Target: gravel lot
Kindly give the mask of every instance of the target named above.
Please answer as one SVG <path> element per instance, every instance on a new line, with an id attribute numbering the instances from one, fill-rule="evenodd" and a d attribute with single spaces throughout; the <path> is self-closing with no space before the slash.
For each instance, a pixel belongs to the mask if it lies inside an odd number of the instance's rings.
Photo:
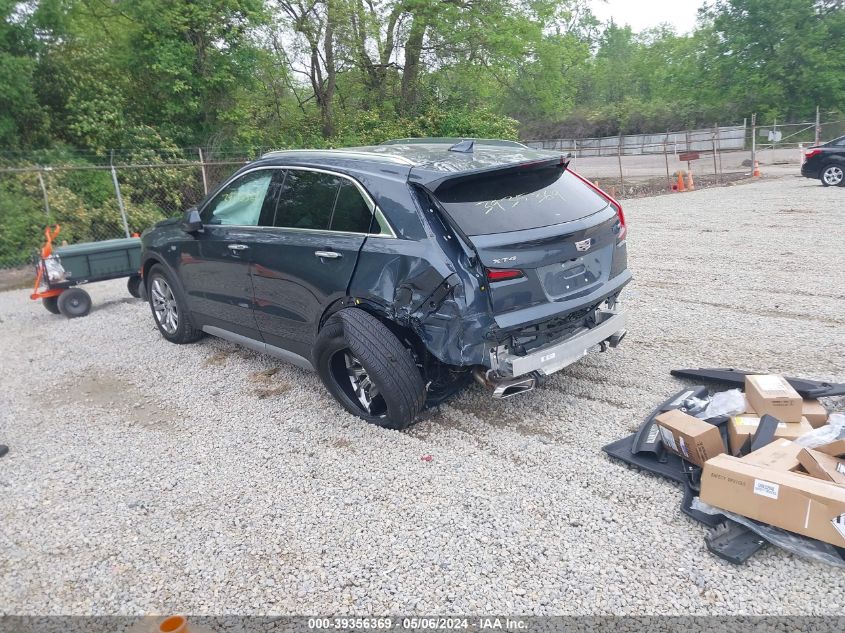
<path id="1" fill-rule="evenodd" d="M 609 461 L 599 448 L 632 431 L 649 410 L 682 386 L 668 371 L 681 366 L 739 366 L 844 381 L 845 300 L 842 213 L 845 191 L 793 177 L 626 202 L 634 283 L 629 286 L 630 335 L 617 351 L 588 357 L 530 394 L 504 402 L 493 401 L 475 386 L 403 434 L 364 425 L 337 407 L 313 375 L 213 338 L 188 347 L 168 344 L 156 332 L 147 305 L 129 298 L 122 281 L 91 285 L 95 311 L 73 322 L 48 313 L 23 290 L 0 293 L 0 344 L 3 350 L 0 437 L 12 450 L 0 463 L 0 614 L 274 613 L 755 614 L 845 614 L 845 575 L 842 570 L 807 562 L 770 547 L 739 568 L 720 561 L 704 549 L 704 528 L 679 512 L 680 487 Z"/>

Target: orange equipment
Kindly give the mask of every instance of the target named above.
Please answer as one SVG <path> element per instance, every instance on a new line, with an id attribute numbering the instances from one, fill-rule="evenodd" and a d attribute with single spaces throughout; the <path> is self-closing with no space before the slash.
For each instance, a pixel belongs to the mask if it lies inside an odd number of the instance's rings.
<path id="1" fill-rule="evenodd" d="M 59 296 L 64 290 L 64 288 L 49 288 L 39 292 L 39 288 L 45 271 L 43 264 L 39 263 L 37 270 L 36 278 L 34 288 L 30 298 L 34 300 Z M 61 226 L 57 224 L 51 229 L 48 225 L 45 230 L 46 241 L 40 252 L 41 261 L 48 258 L 52 255 L 53 241 L 61 231 Z"/>
<path id="2" fill-rule="evenodd" d="M 684 181 L 683 175 L 683 171 L 679 170 L 677 173 L 677 191 L 682 192 L 686 192 L 686 187 Z"/>

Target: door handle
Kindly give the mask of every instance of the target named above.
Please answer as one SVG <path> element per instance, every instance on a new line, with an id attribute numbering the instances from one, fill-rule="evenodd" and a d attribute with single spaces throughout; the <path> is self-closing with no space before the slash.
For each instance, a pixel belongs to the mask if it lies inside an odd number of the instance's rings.
<path id="1" fill-rule="evenodd" d="M 315 251 L 314 254 L 316 256 L 322 258 L 334 259 L 342 257 L 341 253 L 330 251 Z"/>
<path id="2" fill-rule="evenodd" d="M 230 244 L 226 247 L 233 251 L 242 251 L 248 249 L 248 245 L 238 244 Z"/>

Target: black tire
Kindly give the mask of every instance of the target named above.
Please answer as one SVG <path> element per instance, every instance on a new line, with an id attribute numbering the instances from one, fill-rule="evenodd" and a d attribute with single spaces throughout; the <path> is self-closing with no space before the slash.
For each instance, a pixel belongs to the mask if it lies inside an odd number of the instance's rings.
<path id="1" fill-rule="evenodd" d="M 90 313 L 92 302 L 90 295 L 82 288 L 72 287 L 65 290 L 58 296 L 57 305 L 59 312 L 67 318 L 74 318 L 83 317 Z"/>
<path id="2" fill-rule="evenodd" d="M 824 166 L 819 173 L 820 180 L 823 186 L 845 186 L 845 166 L 833 163 Z"/>
<path id="3" fill-rule="evenodd" d="M 47 297 L 42 299 L 42 303 L 45 308 L 48 311 L 53 314 L 60 314 L 60 311 L 58 307 L 58 296 L 53 296 L 51 297 Z"/>
<path id="4" fill-rule="evenodd" d="M 193 326 L 185 297 L 180 285 L 172 279 L 168 272 L 160 264 L 156 264 L 150 270 L 146 278 L 147 285 L 146 292 L 154 321 L 157 327 L 164 338 L 172 343 L 181 344 L 193 343 L 203 337 L 203 332 Z M 161 313 L 157 311 L 157 306 L 161 307 L 159 300 L 159 295 L 164 296 L 165 312 L 169 309 L 175 308 L 175 325 Z"/>
<path id="5" fill-rule="evenodd" d="M 402 430 L 411 425 L 424 405 L 426 394 L 423 379 L 410 351 L 388 328 L 374 317 L 360 309 L 348 308 L 332 316 L 319 333 L 314 348 L 314 365 L 322 381 L 331 394 L 346 410 L 372 424 L 395 430 Z M 377 392 L 368 408 L 358 398 L 350 372 L 350 358 L 354 367 L 356 362 L 360 364 L 364 381 L 369 381 Z"/>
<path id="6" fill-rule="evenodd" d="M 130 295 L 136 298 L 141 298 L 141 286 L 142 278 L 138 275 L 132 275 L 127 280 L 127 289 Z"/>

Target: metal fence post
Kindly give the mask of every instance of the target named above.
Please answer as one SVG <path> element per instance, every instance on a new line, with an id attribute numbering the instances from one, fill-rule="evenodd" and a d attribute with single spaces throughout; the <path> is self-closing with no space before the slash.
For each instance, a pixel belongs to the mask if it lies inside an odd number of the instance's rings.
<path id="1" fill-rule="evenodd" d="M 124 203 L 122 196 L 116 171 L 113 162 L 111 164 L 111 175 L 121 216 L 125 234 L 127 238 L 131 237 L 128 224 Z"/>
<path id="2" fill-rule="evenodd" d="M 49 203 L 48 194 L 45 182 L 43 176 L 43 169 L 40 168 L 37 172 L 37 177 L 40 188 L 42 193 L 43 199 L 44 210 L 49 224 L 50 220 L 50 210 Z"/>
<path id="3" fill-rule="evenodd" d="M 621 196 L 624 197 L 625 193 L 624 179 L 622 166 L 623 138 L 620 131 L 619 137 L 618 154 L 618 159 L 620 180 L 620 184 Z"/>
<path id="4" fill-rule="evenodd" d="M 816 146 L 820 145 L 821 134 L 820 113 L 820 108 L 817 104 L 816 112 L 815 125 L 815 134 L 814 145 Z"/>
<path id="5" fill-rule="evenodd" d="M 669 190 L 671 191 L 672 187 L 672 183 L 670 175 L 668 156 L 667 148 L 669 136 L 669 132 L 667 129 L 666 139 L 663 145 L 663 150 L 666 170 L 667 184 Z"/>
<path id="6" fill-rule="evenodd" d="M 715 184 L 719 184 L 719 178 L 717 166 L 717 161 L 716 138 L 716 129 L 714 126 L 714 130 L 711 136 L 712 149 L 713 153 L 714 177 Z"/>
<path id="7" fill-rule="evenodd" d="M 756 117 L 757 117 L 756 113 L 752 113 L 751 120 L 751 133 L 752 137 L 751 150 L 751 161 L 752 173 L 756 163 Z"/>
<path id="8" fill-rule="evenodd" d="M 206 168 L 202 150 L 202 148 L 197 148 L 198 152 L 203 183 L 204 195 L 208 195 L 208 186 Z"/>
<path id="9" fill-rule="evenodd" d="M 716 150 L 718 157 L 718 167 L 720 183 L 724 181 L 722 160 L 721 149 L 721 131 L 718 122 L 716 124 Z"/>

